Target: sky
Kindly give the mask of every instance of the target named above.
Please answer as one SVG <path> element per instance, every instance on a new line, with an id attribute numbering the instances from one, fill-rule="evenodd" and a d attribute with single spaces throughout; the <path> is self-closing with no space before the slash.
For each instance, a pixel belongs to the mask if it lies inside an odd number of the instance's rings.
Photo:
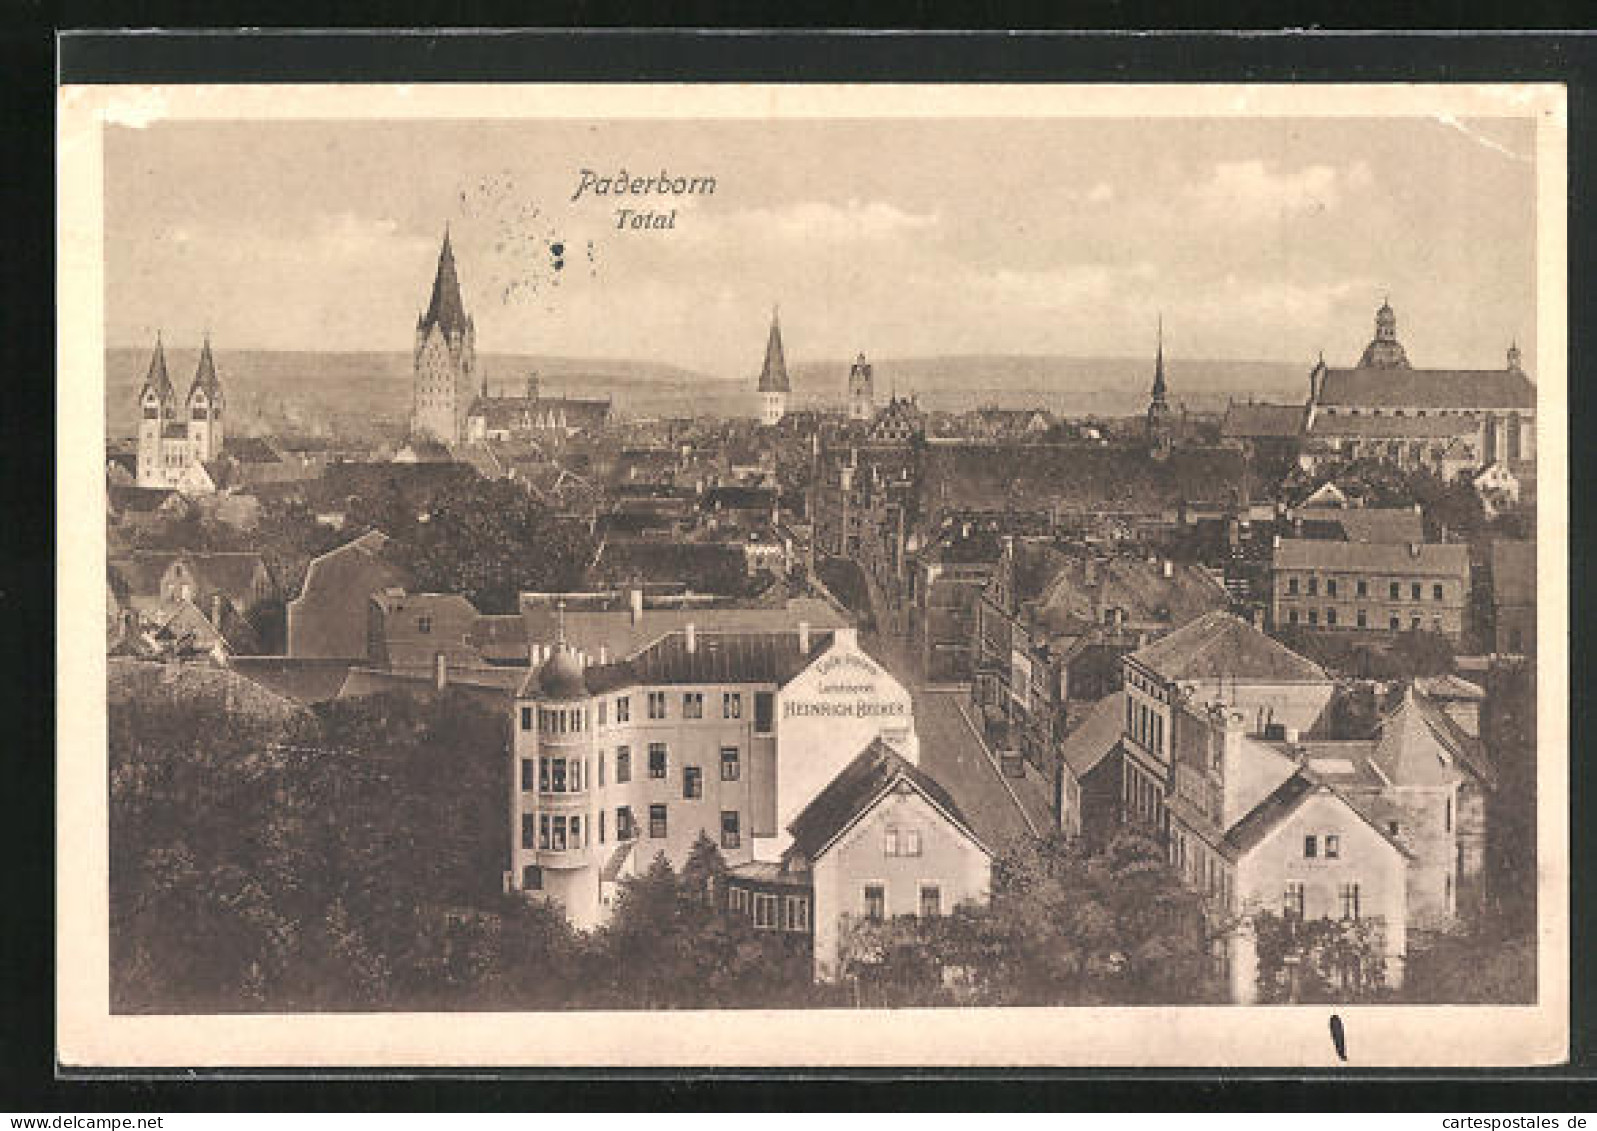
<path id="1" fill-rule="evenodd" d="M 170 344 L 191 345 L 208 329 L 218 349 L 409 350 L 448 225 L 480 352 L 642 359 L 734 378 L 758 373 L 772 309 L 778 305 L 789 361 L 995 353 L 1148 357 L 1161 315 L 1169 357 L 1353 363 L 1371 335 L 1375 308 L 1389 296 L 1410 361 L 1419 366 L 1497 367 L 1516 338 L 1535 373 L 1534 138 L 1529 119 L 1035 119 L 979 120 L 158 122 L 104 133 L 107 344 L 148 347 L 159 329 Z M 575 193 L 584 168 L 600 175 L 715 177 L 714 194 L 643 199 Z M 672 230 L 616 230 L 616 207 L 677 208 Z"/>

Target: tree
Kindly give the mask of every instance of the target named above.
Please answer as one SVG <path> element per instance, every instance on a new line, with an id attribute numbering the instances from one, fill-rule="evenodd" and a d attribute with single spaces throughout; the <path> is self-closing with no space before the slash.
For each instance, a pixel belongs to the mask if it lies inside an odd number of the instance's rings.
<path id="1" fill-rule="evenodd" d="M 1383 924 L 1369 919 L 1346 920 L 1312 919 L 1261 912 L 1253 918 L 1260 1003 L 1318 1003 L 1379 1001 L 1388 997 L 1386 964 L 1382 944 Z"/>

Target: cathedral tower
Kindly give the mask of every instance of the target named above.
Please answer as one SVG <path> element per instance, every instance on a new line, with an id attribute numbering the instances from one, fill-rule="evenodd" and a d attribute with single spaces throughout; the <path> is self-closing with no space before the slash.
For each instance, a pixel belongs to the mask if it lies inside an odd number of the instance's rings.
<path id="1" fill-rule="evenodd" d="M 1382 306 L 1377 310 L 1375 336 L 1364 351 L 1359 364 L 1360 368 L 1411 368 L 1403 348 L 1397 339 L 1395 314 L 1388 301 L 1383 301 Z"/>
<path id="2" fill-rule="evenodd" d="M 864 354 L 860 353 L 851 368 L 848 380 L 848 415 L 850 420 L 869 423 L 874 415 L 873 367 L 866 361 Z"/>
<path id="3" fill-rule="evenodd" d="M 777 312 L 774 308 L 764 363 L 757 388 L 761 396 L 761 423 L 766 426 L 773 426 L 779 423 L 785 414 L 787 397 L 790 391 L 790 384 L 785 365 L 785 359 Z"/>
<path id="4" fill-rule="evenodd" d="M 207 462 L 217 457 L 221 452 L 224 441 L 224 417 L 225 400 L 212 355 L 208 332 L 203 343 L 202 352 L 187 399 L 187 432 L 193 460 Z"/>
<path id="5" fill-rule="evenodd" d="M 450 238 L 446 228 L 440 252 L 428 310 L 417 319 L 414 360 L 414 394 L 411 433 L 451 444 L 459 442 L 465 435 L 465 420 L 473 395 L 476 371 L 474 322 L 464 309 Z"/>
<path id="6" fill-rule="evenodd" d="M 162 442 L 168 425 L 176 421 L 175 393 L 168 374 L 162 341 L 159 332 L 145 381 L 139 394 L 140 418 L 138 437 L 138 471 L 136 479 L 139 486 L 162 487 L 166 486 L 166 475 L 163 465 Z"/>

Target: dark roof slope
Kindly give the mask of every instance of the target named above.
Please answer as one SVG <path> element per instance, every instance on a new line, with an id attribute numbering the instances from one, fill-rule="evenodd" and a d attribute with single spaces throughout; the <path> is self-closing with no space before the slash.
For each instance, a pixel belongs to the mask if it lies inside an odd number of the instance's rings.
<path id="1" fill-rule="evenodd" d="M 1494 599 L 1497 604 L 1536 604 L 1536 542 L 1502 539 L 1492 543 L 1490 564 Z"/>
<path id="2" fill-rule="evenodd" d="M 790 392 L 790 385 L 778 319 L 773 314 L 764 361 L 758 385 L 758 392 Z"/>
<path id="3" fill-rule="evenodd" d="M 421 321 L 421 329 L 428 330 L 436 324 L 448 335 L 463 333 L 471 322 L 465 312 L 449 234 L 446 230 L 440 253 L 428 310 Z"/>
<path id="4" fill-rule="evenodd" d="M 1167 679 L 1179 681 L 1228 679 L 1240 682 L 1325 682 L 1330 678 L 1321 666 L 1298 654 L 1231 613 L 1217 610 L 1203 615 L 1132 654 L 1132 660 Z"/>
<path id="5" fill-rule="evenodd" d="M 1222 437 L 1228 439 L 1284 439 L 1295 438 L 1302 434 L 1306 411 L 1302 405 L 1233 402 L 1228 406 L 1221 428 Z"/>
<path id="6" fill-rule="evenodd" d="M 1094 769 L 1108 756 L 1118 743 L 1122 734 L 1125 712 L 1125 692 L 1116 692 L 1095 702 L 1082 722 L 1064 738 L 1061 751 L 1062 757 L 1078 780 Z"/>
<path id="7" fill-rule="evenodd" d="M 689 650 L 686 631 L 671 632 L 628 659 L 611 663 L 590 665 L 582 671 L 587 693 L 600 694 L 616 688 L 640 685 L 738 683 L 768 683 L 780 685 L 795 677 L 832 644 L 832 632 L 812 632 L 808 652 L 798 649 L 798 632 L 696 632 L 693 649 Z M 520 689 L 523 696 L 532 696 L 538 690 L 537 677 L 533 672 Z"/>
<path id="8" fill-rule="evenodd" d="M 1428 577 L 1439 574 L 1467 578 L 1469 572 L 1468 545 L 1456 543 L 1421 543 L 1347 542 L 1289 538 L 1282 539 L 1273 556 L 1273 568 Z"/>
<path id="9" fill-rule="evenodd" d="M 788 851 L 813 862 L 840 833 L 871 808 L 899 780 L 905 780 L 946 813 L 967 837 L 987 851 L 947 791 L 934 779 L 906 760 L 878 737 L 816 795 L 787 827 L 793 839 Z"/>
<path id="10" fill-rule="evenodd" d="M 1349 369 L 1327 368 L 1322 378 L 1318 400 L 1320 404 L 1395 407 L 1447 407 L 1465 409 L 1535 408 L 1536 387 L 1523 372 L 1512 370 L 1459 370 L 1362 367 Z"/>

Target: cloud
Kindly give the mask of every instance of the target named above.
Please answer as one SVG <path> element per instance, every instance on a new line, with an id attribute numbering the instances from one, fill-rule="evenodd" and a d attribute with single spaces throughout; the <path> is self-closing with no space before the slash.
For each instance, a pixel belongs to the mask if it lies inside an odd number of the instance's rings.
<path id="1" fill-rule="evenodd" d="M 1088 301 L 1102 301 L 1115 293 L 1123 272 L 1096 264 L 1068 267 L 1057 267 L 1038 270 L 1019 270 L 1007 268 L 973 276 L 968 282 L 980 301 L 1008 306 L 1048 309 Z M 1136 271 L 1131 267 L 1126 273 Z"/>
<path id="2" fill-rule="evenodd" d="M 1345 169 L 1323 164 L 1306 166 L 1292 171 L 1274 169 L 1263 160 L 1224 162 L 1215 165 L 1208 179 L 1193 186 L 1189 194 L 1199 214 L 1215 220 L 1261 221 L 1324 213 L 1336 209 L 1348 191 L 1366 188 L 1374 182 L 1368 165 L 1360 160 Z"/>
<path id="3" fill-rule="evenodd" d="M 852 198 L 842 205 L 822 201 L 805 201 L 777 209 L 755 208 L 731 212 L 710 223 L 699 222 L 684 228 L 700 237 L 719 242 L 728 239 L 789 243 L 808 242 L 841 243 L 872 242 L 910 234 L 928 232 L 938 227 L 941 217 L 936 213 L 912 213 L 880 200 L 864 202 Z"/>

